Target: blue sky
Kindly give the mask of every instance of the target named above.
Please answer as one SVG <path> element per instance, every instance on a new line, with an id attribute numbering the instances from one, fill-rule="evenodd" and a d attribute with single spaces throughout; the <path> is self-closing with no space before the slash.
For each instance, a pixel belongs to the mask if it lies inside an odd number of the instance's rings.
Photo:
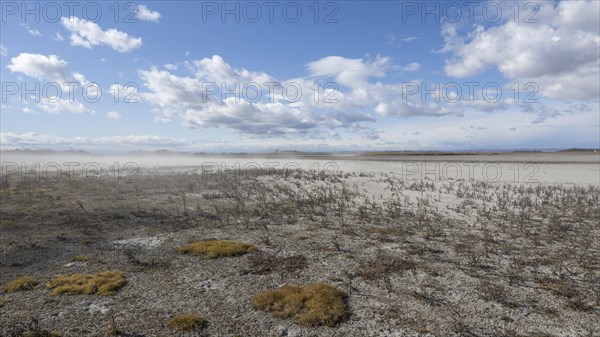
<path id="1" fill-rule="evenodd" d="M 2 1 L 0 73 L 2 77 L 1 148 L 79 148 L 89 150 L 171 149 L 178 151 L 267 151 L 275 149 L 316 150 L 442 150 L 600 147 L 599 85 L 600 51 L 600 9 L 597 1 L 519 3 L 482 1 L 474 5 L 466 3 L 394 1 L 282 2 L 273 7 L 272 2 L 205 2 L 181 1 L 117 2 L 81 2 L 73 9 L 65 2 L 44 3 Z M 226 94 L 221 91 L 222 86 L 234 91 Z M 129 93 L 134 102 L 123 102 Z M 130 82 L 136 89 L 122 87 Z"/>

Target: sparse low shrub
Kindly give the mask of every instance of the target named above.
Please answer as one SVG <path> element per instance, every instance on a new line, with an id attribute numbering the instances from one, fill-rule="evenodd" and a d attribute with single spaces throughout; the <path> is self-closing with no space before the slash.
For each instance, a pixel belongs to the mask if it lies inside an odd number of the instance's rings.
<path id="1" fill-rule="evenodd" d="M 281 273 L 292 272 L 306 268 L 307 264 L 306 258 L 302 255 L 297 255 L 286 257 L 279 257 L 275 255 L 263 252 L 257 252 L 249 255 L 248 260 L 250 264 L 252 273 L 257 274 L 265 274 L 273 272 L 279 272 Z"/>
<path id="2" fill-rule="evenodd" d="M 8 292 L 24 291 L 33 289 L 34 286 L 38 284 L 38 282 L 32 277 L 28 276 L 24 276 L 24 277 L 17 278 L 4 285 L 2 288 L 3 291 Z"/>
<path id="3" fill-rule="evenodd" d="M 479 295 L 483 300 L 495 302 L 510 307 L 516 308 L 520 305 L 517 300 L 513 298 L 513 295 L 511 289 L 501 284 L 490 282 L 492 281 L 484 280 L 479 283 L 478 287 Z"/>
<path id="4" fill-rule="evenodd" d="M 376 280 L 394 274 L 399 274 L 401 275 L 406 271 L 417 269 L 417 262 L 394 255 L 381 253 L 374 259 L 369 261 L 363 261 L 355 271 L 357 275 L 367 280 Z"/>
<path id="5" fill-rule="evenodd" d="M 40 331 L 38 331 L 28 332 L 24 334 L 23 333 L 23 337 L 61 337 L 61 335 L 56 333 L 44 330 Z"/>
<path id="6" fill-rule="evenodd" d="M 575 311 L 584 312 L 592 312 L 594 309 L 594 305 L 593 300 L 586 298 L 582 294 L 571 299 L 567 302 L 567 307 Z"/>
<path id="7" fill-rule="evenodd" d="M 65 293 L 86 294 L 111 295 L 126 284 L 126 280 L 121 272 L 113 271 L 106 271 L 94 274 L 75 274 L 55 277 L 47 284 L 48 288 L 53 289 L 53 294 L 61 294 Z"/>
<path id="8" fill-rule="evenodd" d="M 177 248 L 177 252 L 181 254 L 200 255 L 208 259 L 211 259 L 223 257 L 228 257 L 242 255 L 255 250 L 257 248 L 253 245 L 229 240 L 207 240 L 205 241 L 199 241 Z"/>
<path id="9" fill-rule="evenodd" d="M 9 337 L 61 337 L 61 335 L 57 333 L 46 330 L 41 327 L 38 319 L 34 317 L 31 317 L 28 322 L 19 322 L 10 327 L 6 331 L 6 336 Z M 2 335 L 1 331 L 0 335 Z"/>
<path id="10" fill-rule="evenodd" d="M 570 284 L 564 280 L 548 278 L 549 277 L 544 277 L 540 278 L 536 278 L 534 281 L 539 285 L 540 289 L 546 290 L 551 292 L 557 296 L 562 296 L 568 298 L 573 298 L 578 296 L 579 292 L 574 285 Z"/>
<path id="11" fill-rule="evenodd" d="M 327 325 L 333 326 L 343 319 L 347 313 L 347 309 L 344 299 L 344 293 L 326 284 L 320 283 L 315 283 L 304 287 L 291 285 L 287 285 L 277 289 L 263 292 L 258 294 L 253 297 L 252 302 L 254 308 L 265 311 L 272 312 L 274 316 L 282 318 L 292 318 L 299 324 L 309 326 Z"/>
<path id="12" fill-rule="evenodd" d="M 200 316 L 196 315 L 190 315 L 178 315 L 173 317 L 168 321 L 168 325 L 171 329 L 179 331 L 188 331 L 200 328 L 206 323 L 206 320 Z"/>

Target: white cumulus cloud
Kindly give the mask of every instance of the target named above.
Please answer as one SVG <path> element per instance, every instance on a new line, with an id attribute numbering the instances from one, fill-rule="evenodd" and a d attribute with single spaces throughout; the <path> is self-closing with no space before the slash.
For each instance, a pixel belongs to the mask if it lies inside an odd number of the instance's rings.
<path id="1" fill-rule="evenodd" d="M 36 97 L 38 108 L 48 113 L 53 114 L 62 112 L 77 113 L 89 113 L 93 115 L 94 111 L 87 108 L 80 102 L 75 99 L 71 99 L 75 85 L 68 85 L 66 84 L 76 82 L 83 86 L 90 83 L 83 74 L 76 72 L 69 75 L 69 71 L 67 66 L 67 62 L 56 55 L 50 55 L 22 53 L 11 59 L 11 63 L 7 67 L 11 72 L 21 73 L 41 81 L 52 82 L 60 87 L 62 91 L 59 96 L 40 97 Z M 91 85 L 87 87 L 87 92 L 88 97 L 96 97 L 101 89 L 96 85 Z M 39 95 L 45 95 L 41 90 Z M 42 83 L 43 86 L 48 83 Z"/>
<path id="2" fill-rule="evenodd" d="M 311 77 L 333 77 L 340 84 L 350 87 L 356 87 L 364 84 L 368 78 L 375 77 L 384 77 L 387 69 L 390 65 L 390 58 L 378 56 L 372 61 L 366 62 L 361 59 L 350 59 L 338 56 L 328 56 L 316 61 L 312 62 L 307 65 Z"/>
<path id="3" fill-rule="evenodd" d="M 117 119 L 115 120 L 123 119 L 123 117 L 119 112 L 115 111 L 110 111 L 107 113 L 107 117 L 111 119 Z"/>
<path id="4" fill-rule="evenodd" d="M 32 29 L 29 25 L 25 23 L 21 23 L 21 27 L 22 25 L 28 32 L 30 34 L 33 36 L 43 36 L 41 32 L 35 29 Z"/>
<path id="5" fill-rule="evenodd" d="M 54 96 L 50 96 L 40 100 L 37 104 L 39 108 L 48 113 L 52 114 L 56 114 L 64 112 L 73 113 L 88 113 L 93 115 L 94 111 L 87 108 L 80 102 L 75 100 L 71 101 Z"/>
<path id="6" fill-rule="evenodd" d="M 6 67 L 13 72 L 19 72 L 31 77 L 32 77 L 42 80 L 46 80 L 63 82 L 67 82 L 67 62 L 61 59 L 56 55 L 49 55 L 26 53 L 21 53 L 18 56 L 11 58 L 11 63 Z"/>
<path id="7" fill-rule="evenodd" d="M 64 17 L 61 19 L 61 23 L 71 34 L 71 45 L 84 47 L 90 49 L 95 45 L 106 45 L 117 51 L 122 53 L 131 51 L 142 46 L 142 39 L 130 36 L 126 33 L 115 29 L 108 29 L 105 31 L 96 23 L 75 17 L 68 18 Z"/>
<path id="8" fill-rule="evenodd" d="M 400 67 L 400 70 L 404 72 L 412 72 L 417 71 L 421 68 L 421 64 L 417 62 L 413 62 L 405 66 Z"/>
<path id="9" fill-rule="evenodd" d="M 161 15 L 159 12 L 148 9 L 146 5 L 139 5 L 138 8 L 138 12 L 137 10 L 136 16 L 139 20 L 156 22 L 160 19 Z"/>

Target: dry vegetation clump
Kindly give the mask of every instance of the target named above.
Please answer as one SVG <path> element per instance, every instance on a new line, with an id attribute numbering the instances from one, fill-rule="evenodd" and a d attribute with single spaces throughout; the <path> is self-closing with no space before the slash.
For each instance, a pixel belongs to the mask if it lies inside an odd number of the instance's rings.
<path id="1" fill-rule="evenodd" d="M 38 283 L 33 277 L 25 276 L 14 279 L 3 286 L 2 289 L 3 291 L 8 292 L 24 291 L 33 289 Z"/>
<path id="2" fill-rule="evenodd" d="M 72 258 L 72 261 L 77 262 L 85 262 L 89 261 L 89 257 L 84 255 L 77 255 Z"/>
<path id="3" fill-rule="evenodd" d="M 47 284 L 48 288 L 53 289 L 53 294 L 57 295 L 65 293 L 86 294 L 111 295 L 126 284 L 126 280 L 121 272 L 113 271 L 106 271 L 94 274 L 75 274 L 55 277 Z"/>
<path id="4" fill-rule="evenodd" d="M 537 283 L 540 288 L 541 289 L 552 292 L 555 296 L 562 296 L 568 298 L 573 298 L 580 294 L 575 287 L 564 280 L 557 279 L 553 279 L 549 277 L 543 278 L 536 278 L 533 282 Z"/>
<path id="5" fill-rule="evenodd" d="M 279 257 L 275 255 L 264 252 L 257 252 L 249 255 L 248 259 L 251 268 L 251 272 L 255 274 L 267 274 L 273 272 L 277 272 L 281 273 L 292 272 L 306 268 L 307 264 L 306 258 L 302 255 L 297 255 L 286 257 Z"/>
<path id="6" fill-rule="evenodd" d="M 370 261 L 365 261 L 361 263 L 359 267 L 357 267 L 355 271 L 357 275 L 367 280 L 375 280 L 390 276 L 392 274 L 398 274 L 403 275 L 404 271 L 415 270 L 417 267 L 417 263 L 411 260 L 403 258 L 402 257 L 390 254 L 383 254 L 379 253 L 377 257 Z"/>
<path id="7" fill-rule="evenodd" d="M 38 284 L 38 283 L 33 277 L 27 276 L 23 276 L 25 277 L 20 277 L 13 280 L 3 286 L 2 289 L 3 291 L 8 292 L 24 291 L 33 289 L 34 286 Z"/>
<path id="8" fill-rule="evenodd" d="M 200 328 L 206 324 L 206 320 L 200 316 L 191 314 L 186 315 L 178 315 L 173 317 L 168 321 L 168 325 L 171 329 L 179 331 L 188 331 Z"/>
<path id="9" fill-rule="evenodd" d="M 303 287 L 291 285 L 287 285 L 277 289 L 263 292 L 253 296 L 252 303 L 255 309 L 272 312 L 274 316 L 282 318 L 292 318 L 299 324 L 307 326 L 311 326 L 326 325 L 333 326 L 343 319 L 347 313 L 347 309 L 344 299 L 344 293 L 326 284 L 316 283 Z"/>
<path id="10" fill-rule="evenodd" d="M 204 241 L 199 241 L 177 248 L 177 252 L 181 254 L 201 255 L 208 259 L 213 259 L 223 257 L 227 257 L 243 255 L 256 249 L 254 245 L 227 240 L 208 240 Z"/>

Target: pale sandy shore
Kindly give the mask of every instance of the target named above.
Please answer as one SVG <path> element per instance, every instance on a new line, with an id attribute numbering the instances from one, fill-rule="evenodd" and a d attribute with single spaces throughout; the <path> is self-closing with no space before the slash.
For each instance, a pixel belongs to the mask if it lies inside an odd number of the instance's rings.
<path id="1" fill-rule="evenodd" d="M 171 167 L 178 169 L 202 173 L 232 169 L 241 171 L 258 168 L 265 170 L 300 168 L 306 170 L 355 172 L 368 173 L 391 173 L 402 179 L 411 180 L 435 180 L 439 181 L 468 180 L 511 183 L 591 184 L 600 185 L 600 153 L 516 153 L 460 155 L 327 155 L 308 154 L 302 155 L 207 155 L 119 155 L 115 156 L 93 155 L 46 154 L 33 156 L 28 154 L 4 152 L 1 159 L 3 174 L 18 165 L 18 173 L 28 170 L 41 172 L 45 170 L 53 171 L 58 165 L 64 173 L 73 168 L 80 170 L 88 166 L 93 168 L 96 164 L 105 169 L 116 163 L 122 168 L 128 163 L 141 168 Z"/>

